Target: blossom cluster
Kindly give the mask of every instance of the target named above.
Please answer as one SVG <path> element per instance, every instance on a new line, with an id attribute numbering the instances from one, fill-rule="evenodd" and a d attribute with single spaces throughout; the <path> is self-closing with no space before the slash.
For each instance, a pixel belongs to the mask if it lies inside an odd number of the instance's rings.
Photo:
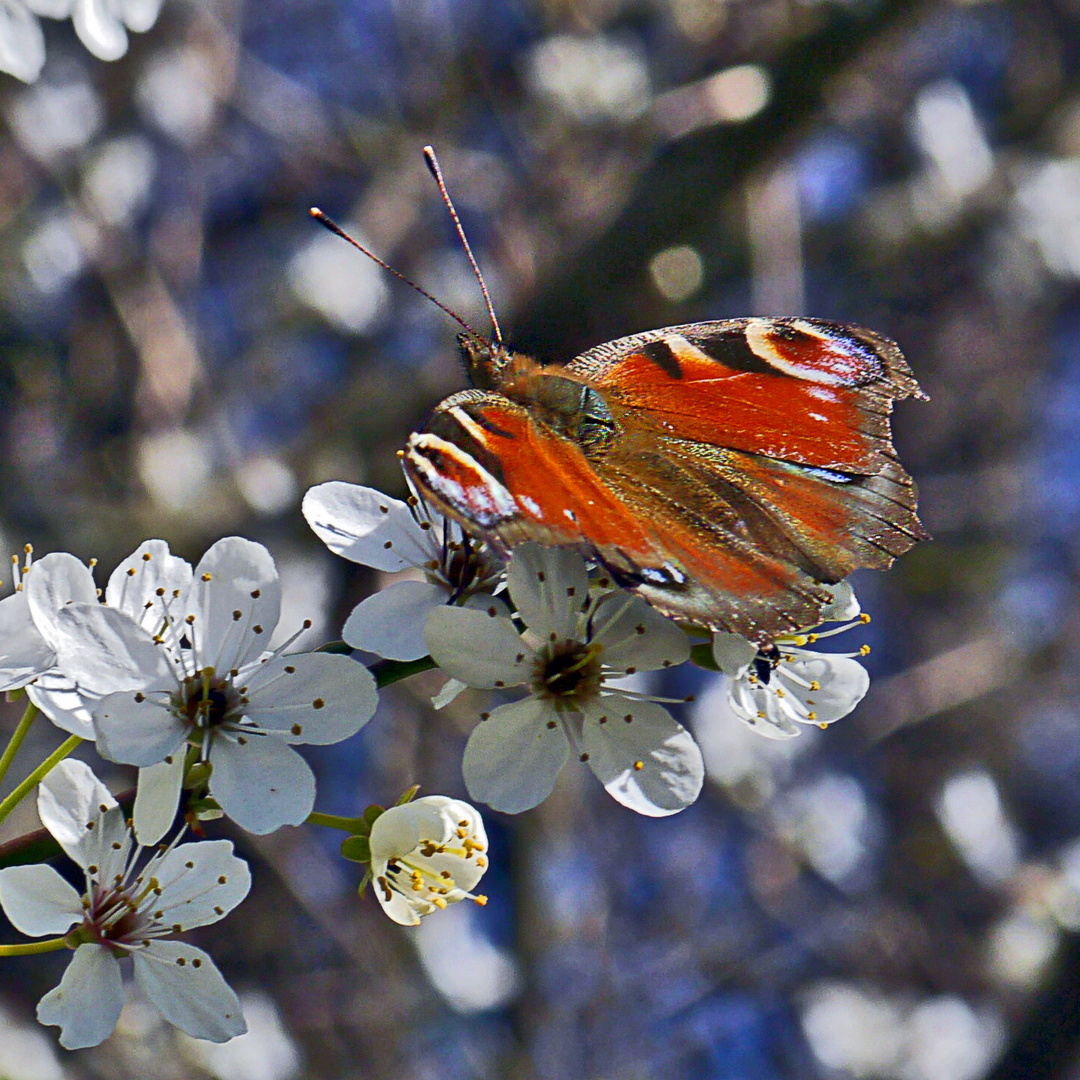
<path id="1" fill-rule="evenodd" d="M 686 625 L 664 616 L 573 549 L 527 543 L 499 552 L 412 497 L 403 502 L 371 489 L 333 481 L 308 491 L 302 513 L 331 552 L 397 578 L 361 602 L 344 623 L 340 648 L 291 651 L 309 622 L 272 646 L 281 613 L 281 584 L 268 549 L 240 536 L 218 540 L 193 567 L 157 538 L 140 544 L 98 589 L 94 567 L 63 551 L 13 559 L 14 591 L 0 601 L 0 689 L 28 700 L 27 712 L 0 760 L 1 780 L 28 726 L 39 711 L 71 737 L 0 805 L 0 820 L 36 785 L 39 817 L 83 875 L 76 888 L 45 864 L 0 867 L 0 904 L 13 928 L 30 937 L 59 936 L 30 946 L 0 945 L 0 956 L 67 947 L 73 955 L 60 984 L 38 1003 L 39 1020 L 60 1026 L 62 1045 L 79 1048 L 101 1042 L 116 1024 L 124 999 L 122 967 L 131 966 L 136 987 L 170 1022 L 198 1037 L 222 1042 L 245 1030 L 239 1001 L 206 953 L 179 939 L 185 931 L 224 918 L 248 893 L 251 875 L 229 839 L 203 840 L 207 824 L 222 815 L 254 835 L 306 822 L 345 830 L 342 855 L 362 865 L 364 880 L 389 918 L 406 927 L 461 900 L 487 901 L 474 890 L 488 867 L 488 842 L 481 814 L 461 798 L 408 792 L 390 809 L 372 806 L 354 819 L 316 812 L 316 776 L 296 747 L 335 744 L 353 736 L 371 720 L 378 704 L 377 679 L 349 650 L 375 655 L 383 684 L 430 665 L 449 677 L 432 704 L 444 709 L 469 688 L 488 692 L 463 752 L 462 780 L 470 798 L 505 814 L 527 811 L 550 797 L 564 768 L 576 757 L 620 805 L 650 818 L 674 815 L 697 800 L 706 778 L 702 753 L 677 718 L 679 667 L 691 660 L 723 674 L 732 711 L 755 731 L 772 738 L 790 738 L 809 726 L 824 727 L 850 712 L 868 689 L 861 653 L 825 653 L 812 645 L 866 621 L 849 586 L 838 584 L 822 617 L 834 628 L 780 636 L 766 644 Z M 82 742 L 92 742 L 102 760 L 138 769 L 131 805 L 122 806 L 84 762 L 65 759 Z"/>

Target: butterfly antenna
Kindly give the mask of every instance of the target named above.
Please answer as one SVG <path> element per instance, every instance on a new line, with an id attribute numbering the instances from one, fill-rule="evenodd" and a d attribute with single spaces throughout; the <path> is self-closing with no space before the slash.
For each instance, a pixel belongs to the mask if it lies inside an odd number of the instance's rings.
<path id="1" fill-rule="evenodd" d="M 487 287 L 443 178 L 442 172 L 433 147 L 429 145 L 422 148 L 425 161 L 437 184 L 441 195 L 453 221 L 469 262 L 480 287 L 492 325 L 494 344 L 500 346 L 504 343 L 492 301 Z"/>
<path id="2" fill-rule="evenodd" d="M 430 301 L 464 328 L 467 333 L 475 340 L 482 341 L 482 336 L 476 331 L 455 312 L 431 294 L 362 245 L 317 207 L 311 207 L 309 212 L 312 217 L 331 232 L 345 240 L 374 262 Z"/>

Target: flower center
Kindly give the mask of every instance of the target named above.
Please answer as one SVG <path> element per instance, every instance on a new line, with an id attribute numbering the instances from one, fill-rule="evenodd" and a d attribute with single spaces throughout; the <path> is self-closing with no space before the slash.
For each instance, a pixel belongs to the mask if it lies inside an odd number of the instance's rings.
<path id="1" fill-rule="evenodd" d="M 774 643 L 761 648 L 753 661 L 754 673 L 762 685 L 768 685 L 773 671 L 779 664 L 781 660 L 780 650 Z"/>
<path id="2" fill-rule="evenodd" d="M 571 707 L 598 694 L 601 684 L 600 646 L 593 644 L 586 644 L 573 639 L 559 643 L 551 643 L 545 651 L 538 656 L 532 679 L 532 691 L 538 697 Z"/>
<path id="3" fill-rule="evenodd" d="M 194 727 L 206 729 L 220 727 L 239 715 L 243 700 L 230 679 L 216 676 L 212 668 L 207 668 L 185 679 L 181 687 L 172 697 L 172 707 L 175 713 Z"/>

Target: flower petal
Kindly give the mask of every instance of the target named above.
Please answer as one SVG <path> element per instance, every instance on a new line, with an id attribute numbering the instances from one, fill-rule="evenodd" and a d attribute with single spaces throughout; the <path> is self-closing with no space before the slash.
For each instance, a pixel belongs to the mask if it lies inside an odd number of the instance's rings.
<path id="1" fill-rule="evenodd" d="M 509 592 L 524 623 L 541 637 L 546 638 L 553 634 L 560 640 L 575 638 L 584 600 L 588 597 L 588 575 L 584 560 L 573 548 L 547 547 L 534 543 L 526 543 L 514 548 L 507 570 Z"/>
<path id="2" fill-rule="evenodd" d="M 94 728 L 97 733 L 97 751 L 108 760 L 145 767 L 158 764 L 172 754 L 179 753 L 191 725 L 174 714 L 170 707 L 170 695 L 166 690 L 153 691 L 126 691 L 108 695 L 93 706 Z"/>
<path id="3" fill-rule="evenodd" d="M 528 681 L 531 671 L 532 651 L 523 641 L 507 615 L 505 605 L 496 598 L 491 598 L 487 611 L 445 606 L 432 611 L 428 616 L 425 633 L 428 650 L 438 666 L 448 674 L 472 687 L 491 688 L 518 685 Z"/>
<path id="4" fill-rule="evenodd" d="M 24 588 L 35 624 L 46 642 L 55 647 L 55 622 L 58 612 L 70 602 L 97 603 L 97 593 L 91 571 L 70 553 L 56 552 L 45 555 L 34 562 L 24 579 Z"/>
<path id="5" fill-rule="evenodd" d="M 86 48 L 95 56 L 102 60 L 113 61 L 123 56 L 127 50 L 128 38 L 123 23 L 116 18 L 105 0 L 75 0 L 72 22 L 78 36 Z"/>
<path id="6" fill-rule="evenodd" d="M 191 582 L 193 571 L 188 561 L 171 554 L 165 541 L 152 539 L 146 541 L 118 565 L 110 577 L 105 593 L 105 601 L 111 607 L 122 610 L 153 635 L 159 632 L 170 607 L 177 603 Z"/>
<path id="7" fill-rule="evenodd" d="M 249 675 L 241 676 L 246 685 L 242 692 L 250 699 L 244 715 L 258 728 L 279 732 L 290 742 L 326 745 L 339 742 L 354 735 L 374 714 L 379 700 L 374 677 L 363 665 L 347 656 L 324 653 L 309 653 L 279 657 L 256 667 Z"/>
<path id="8" fill-rule="evenodd" d="M 870 679 L 866 669 L 854 658 L 841 655 L 816 653 L 808 650 L 782 650 L 783 659 L 775 674 L 784 680 L 785 690 L 798 698 L 809 715 L 804 722 L 819 724 L 829 724 L 849 714 L 867 693 Z M 808 682 L 820 686 L 817 690 L 807 687 Z M 791 681 L 793 675 L 798 681 Z"/>
<path id="9" fill-rule="evenodd" d="M 35 81 L 39 75 L 45 60 L 45 47 L 44 36 L 37 19 L 16 0 L 0 0 L 0 69 L 28 83 Z"/>
<path id="10" fill-rule="evenodd" d="M 89 848 L 98 846 L 99 821 L 118 805 L 114 797 L 85 762 L 67 759 L 58 763 L 43 779 L 38 789 L 37 804 L 39 818 L 70 858 L 85 868 L 91 860 L 87 853 Z M 110 833 L 105 842 L 110 843 L 115 837 Z M 114 824 L 110 817 L 108 825 Z"/>
<path id="11" fill-rule="evenodd" d="M 412 566 L 420 566 L 433 557 L 434 549 L 426 534 L 413 516 L 407 504 L 371 488 L 338 481 L 332 481 L 309 489 L 303 498 L 302 511 L 310 527 L 334 553 L 354 562 L 384 571 L 396 571 Z"/>
<path id="12" fill-rule="evenodd" d="M 470 796 L 504 812 L 518 813 L 536 806 L 549 796 L 569 755 L 570 745 L 562 724 L 551 707 L 533 697 L 527 698 L 499 707 L 472 730 L 464 752 L 462 767 L 465 781 Z"/>
<path id="13" fill-rule="evenodd" d="M 745 675 L 758 653 L 758 647 L 741 636 L 733 633 L 718 632 L 713 635 L 712 648 L 713 657 L 722 672 L 734 678 L 739 678 Z"/>
<path id="14" fill-rule="evenodd" d="M 278 574 L 272 557 L 263 545 L 238 537 L 225 537 L 210 547 L 196 567 L 192 583 L 184 599 L 184 617 L 195 617 L 187 636 L 192 638 L 200 665 L 213 667 L 221 672 L 242 667 L 256 659 L 265 649 L 280 616 L 281 590 Z"/>
<path id="15" fill-rule="evenodd" d="M 857 618 L 861 609 L 853 588 L 846 580 L 826 587 L 832 595 L 832 601 L 821 611 L 821 622 L 844 622 Z"/>
<path id="16" fill-rule="evenodd" d="M 176 816 L 181 794 L 184 771 L 184 753 L 179 751 L 156 764 L 140 768 L 133 812 L 134 831 L 139 843 L 144 846 L 152 846 L 158 843 L 172 825 Z"/>
<path id="17" fill-rule="evenodd" d="M 252 735 L 234 739 L 221 734 L 215 738 L 209 754 L 213 769 L 210 780 L 210 793 L 225 813 L 244 829 L 260 835 L 271 832 L 284 825 L 300 825 L 313 808 L 315 795 L 315 778 L 309 767 L 300 755 L 280 739 L 273 736 Z"/>
<path id="18" fill-rule="evenodd" d="M 403 661 L 420 659 L 428 654 L 424 631 L 428 614 L 449 601 L 449 593 L 439 586 L 426 582 L 405 581 L 394 583 L 368 597 L 355 607 L 345 623 L 342 633 L 343 639 L 353 648 L 369 651 L 386 658 Z"/>
<path id="19" fill-rule="evenodd" d="M 730 679 L 729 699 L 732 710 L 739 718 L 756 732 L 764 737 L 777 740 L 787 739 L 801 735 L 800 727 L 791 721 L 785 711 L 781 710 L 779 700 L 766 686 L 759 685 L 751 687 L 745 679 Z"/>
<path id="20" fill-rule="evenodd" d="M 92 714 L 86 696 L 79 692 L 76 683 L 55 668 L 40 676 L 38 680 L 25 688 L 28 699 L 38 708 L 57 726 L 70 733 L 91 741 L 95 739 Z"/>
<path id="21" fill-rule="evenodd" d="M 73 679 L 83 693 L 97 697 L 120 691 L 165 685 L 174 680 L 166 654 L 145 629 L 120 610 L 95 603 L 72 602 L 57 613 L 54 628 L 58 665 L 64 674 Z"/>
<path id="22" fill-rule="evenodd" d="M 12 690 L 24 686 L 42 673 L 53 667 L 55 663 L 55 652 L 39 633 L 31 615 L 27 594 L 21 590 L 0 600 L 0 690 Z"/>
<path id="23" fill-rule="evenodd" d="M 155 940 L 145 947 L 132 952 L 135 980 L 140 989 L 168 1021 L 194 1037 L 221 1043 L 247 1031 L 239 1001 L 208 954 L 184 942 Z"/>
<path id="24" fill-rule="evenodd" d="M 628 698 L 612 693 L 584 708 L 583 743 L 590 768 L 616 801 L 641 814 L 653 817 L 666 816 L 682 810 L 696 800 L 703 784 L 704 766 L 700 750 L 693 738 L 663 707 L 653 702 Z"/>
<path id="25" fill-rule="evenodd" d="M 0 869 L 0 906 L 13 926 L 22 933 L 34 937 L 63 934 L 76 922 L 81 921 L 83 912 L 80 895 L 54 868 L 44 865 L 23 865 Z"/>
<path id="26" fill-rule="evenodd" d="M 157 919 L 165 925 L 178 926 L 183 930 L 214 923 L 234 909 L 248 894 L 251 882 L 250 872 L 246 862 L 235 855 L 231 841 L 215 840 L 181 844 L 168 851 L 155 867 L 154 874 L 162 885 L 157 907 L 165 913 Z"/>
<path id="27" fill-rule="evenodd" d="M 37 1018 L 43 1025 L 57 1025 L 61 1027 L 60 1044 L 69 1050 L 98 1045 L 114 1030 L 124 1003 L 124 994 L 119 963 L 106 946 L 87 943 L 77 948 L 58 986 L 40 1000 L 37 1007 Z"/>
<path id="28" fill-rule="evenodd" d="M 594 640 L 604 646 L 603 665 L 619 669 L 651 670 L 674 666 L 685 662 L 689 656 L 689 641 L 685 632 L 672 620 L 662 615 L 641 599 L 619 591 L 604 596 L 597 605 L 592 619 Z"/>

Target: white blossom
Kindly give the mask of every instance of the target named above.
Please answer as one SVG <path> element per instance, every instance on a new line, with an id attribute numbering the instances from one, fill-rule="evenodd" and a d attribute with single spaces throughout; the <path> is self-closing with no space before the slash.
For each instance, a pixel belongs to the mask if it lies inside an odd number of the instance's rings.
<path id="1" fill-rule="evenodd" d="M 379 902 L 387 915 L 401 925 L 417 925 L 422 917 L 464 899 L 486 904 L 486 897 L 474 895 L 472 891 L 488 867 L 486 831 L 480 814 L 469 803 L 434 794 L 387 809 L 375 819 L 370 832 L 371 872 Z"/>
<path id="2" fill-rule="evenodd" d="M 83 762 L 62 761 L 39 785 L 38 815 L 64 850 L 83 870 L 83 890 L 71 886 L 53 867 L 37 864 L 0 869 L 0 905 L 15 928 L 29 936 L 65 935 L 74 953 L 59 985 L 40 999 L 37 1012 L 41 1024 L 61 1026 L 61 1044 L 71 1049 L 97 1045 L 114 1030 L 124 1001 L 121 960 L 130 957 L 138 987 L 167 1020 L 194 1036 L 221 1043 L 247 1030 L 238 1000 L 205 951 L 172 938 L 188 929 L 215 923 L 240 903 L 250 888 L 250 872 L 226 840 L 174 844 L 148 854 L 136 844 L 117 802 Z"/>
<path id="3" fill-rule="evenodd" d="M 655 700 L 610 684 L 625 675 L 681 664 L 690 654 L 685 632 L 639 599 L 619 590 L 591 590 L 584 560 L 572 550 L 525 544 L 514 549 L 508 568 L 509 593 L 525 631 L 520 633 L 506 605 L 494 597 L 485 611 L 445 606 L 428 616 L 427 641 L 431 655 L 443 670 L 469 686 L 487 688 L 527 687 L 529 696 L 483 713 L 466 746 L 462 769 L 470 795 L 500 810 L 517 813 L 537 805 L 549 795 L 571 751 L 586 764 L 618 802 L 647 816 L 664 816 L 680 811 L 696 799 L 704 777 L 700 751 L 688 732 Z"/>
<path id="4" fill-rule="evenodd" d="M 57 19 L 71 18 L 75 32 L 86 48 L 99 59 L 110 61 L 118 59 L 126 53 L 128 45 L 127 31 L 143 32 L 153 27 L 163 0 L 0 0 L 0 68 L 26 82 L 32 82 L 38 77 L 45 60 L 44 36 L 37 17 L 41 16 Z"/>
<path id="5" fill-rule="evenodd" d="M 717 664 L 728 677 L 729 702 L 735 714 L 760 735 L 778 740 L 800 735 L 800 724 L 824 727 L 849 714 L 864 697 L 870 684 L 867 671 L 854 657 L 868 654 L 868 646 L 849 654 L 823 653 L 804 646 L 870 621 L 868 616 L 862 615 L 851 586 L 844 582 L 832 587 L 834 599 L 822 612 L 823 622 L 843 622 L 832 630 L 778 636 L 768 647 L 760 647 L 733 633 L 715 633 L 711 647 Z"/>
<path id="6" fill-rule="evenodd" d="M 143 665 L 156 662 L 155 650 L 119 651 L 102 641 L 74 639 L 60 611 L 73 604 L 98 604 L 98 591 L 90 568 L 69 553 L 54 552 L 34 561 L 30 545 L 26 545 L 23 566 L 13 557 L 16 592 L 0 601 L 0 691 L 25 687 L 29 699 L 60 727 L 85 739 L 94 739 L 91 706 L 103 693 L 140 685 Z M 186 562 L 169 554 L 167 543 L 152 539 L 139 546 L 114 572 L 105 591 L 105 603 L 143 624 L 160 617 L 162 598 L 157 595 L 157 589 L 172 591 L 190 581 L 191 569 Z M 59 660 L 60 651 L 81 657 L 76 670 L 68 670 Z"/>
<path id="7" fill-rule="evenodd" d="M 130 576 L 122 568 L 113 575 L 106 598 L 116 589 L 120 607 L 71 602 L 60 611 L 61 641 L 58 654 L 61 668 L 99 692 L 92 711 L 99 751 L 105 758 L 142 767 L 134 817 L 137 833 L 144 844 L 158 839 L 171 822 L 179 799 L 188 748 L 210 766 L 209 793 L 223 811 L 245 829 L 259 834 L 304 821 L 314 805 L 315 781 L 311 769 L 291 746 L 301 743 L 331 744 L 353 735 L 373 714 L 378 699 L 373 678 L 363 666 L 344 656 L 319 653 L 284 655 L 286 645 L 271 653 L 265 648 L 279 618 L 281 597 L 277 572 L 269 552 L 260 545 L 235 536 L 214 543 L 194 570 L 181 571 L 172 564 L 155 578 L 151 557 Z M 127 613 L 134 603 L 138 618 Z"/>
<path id="8" fill-rule="evenodd" d="M 397 581 L 362 601 L 354 609 L 343 627 L 343 638 L 351 647 L 399 661 L 416 660 L 428 654 L 423 630 L 429 613 L 444 605 L 470 601 L 474 596 L 482 599 L 494 591 L 503 569 L 487 545 L 468 536 L 458 524 L 429 509 L 414 496 L 406 504 L 371 488 L 335 481 L 310 488 L 303 501 L 303 512 L 311 528 L 336 555 L 384 572 L 419 570 L 424 580 Z"/>

